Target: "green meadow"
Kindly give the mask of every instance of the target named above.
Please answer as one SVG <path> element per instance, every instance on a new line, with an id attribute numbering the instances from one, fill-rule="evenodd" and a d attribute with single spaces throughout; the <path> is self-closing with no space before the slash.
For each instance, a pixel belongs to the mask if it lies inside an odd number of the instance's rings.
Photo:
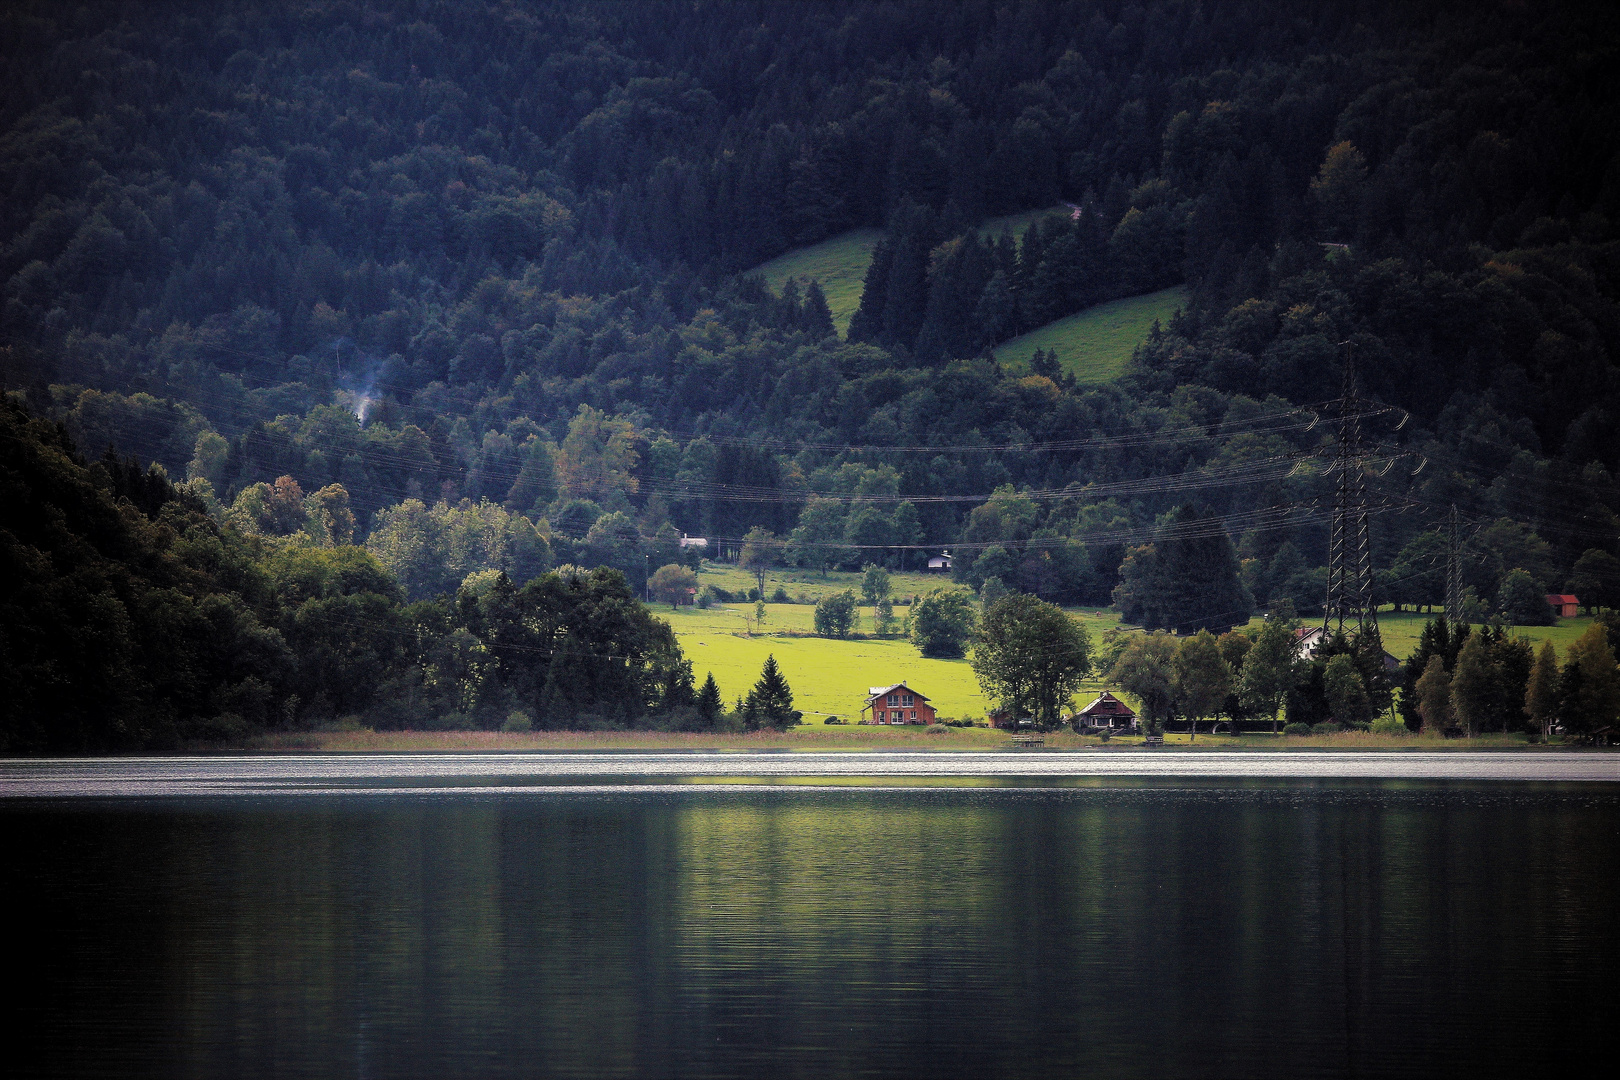
<path id="1" fill-rule="evenodd" d="M 944 574 L 892 573 L 895 631 L 889 637 L 876 637 L 872 607 L 860 606 L 855 636 L 843 641 L 813 635 L 814 601 L 847 588 L 860 595 L 860 573 L 782 570 L 766 573 L 765 595 L 771 596 L 779 586 L 799 603 L 767 603 L 764 621 L 755 621 L 755 604 L 740 600 L 707 609 L 654 605 L 653 612 L 671 625 L 699 683 L 712 672 L 729 706 L 753 685 L 768 654 L 775 656 L 807 720 L 819 724 L 828 714 L 857 719 L 868 686 L 905 682 L 928 696 L 943 718 L 983 717 L 988 708 L 967 660 L 925 659 L 899 631 L 913 598 L 936 588 L 958 588 Z M 1402 660 L 1414 650 L 1430 614 L 1382 612 L 1379 622 L 1386 649 Z M 1561 655 L 1593 622 L 1588 616 L 1561 620 L 1556 626 L 1514 628 L 1537 645 L 1551 639 Z M 704 564 L 699 580 L 743 596 L 755 583 L 754 576 L 729 564 Z M 1108 609 L 1069 609 L 1069 614 L 1086 625 L 1095 644 L 1103 631 L 1120 626 L 1118 612 Z M 1100 675 L 1087 681 L 1082 694 L 1111 687 Z"/>
<path id="2" fill-rule="evenodd" d="M 1185 287 L 1177 286 L 1157 292 L 1103 303 L 1041 327 L 1001 345 L 993 352 L 999 362 L 1011 369 L 1024 370 L 1035 350 L 1056 351 L 1060 364 L 1082 384 L 1101 384 L 1121 376 L 1135 348 L 1146 339 L 1155 320 L 1165 325 L 1175 311 L 1186 304 L 1188 296 Z"/>
<path id="3" fill-rule="evenodd" d="M 778 292 L 789 277 L 805 282 L 813 279 L 820 282 L 839 335 L 847 334 L 850 320 L 859 306 L 866 272 L 883 231 L 875 228 L 858 228 L 835 236 L 816 244 L 789 251 L 747 272 L 761 276 L 772 290 Z M 1063 206 L 987 219 L 978 229 L 982 234 L 994 237 L 1007 230 L 1019 239 L 1034 221 L 1047 214 L 1069 212 Z"/>
<path id="4" fill-rule="evenodd" d="M 708 609 L 654 605 L 653 612 L 671 625 L 699 683 L 712 672 L 729 706 L 755 683 L 767 655 L 774 655 L 795 695 L 795 706 L 816 724 L 830 714 L 857 719 L 868 687 L 904 681 L 927 696 L 943 718 L 983 717 L 988 708 L 967 660 L 926 659 L 899 631 L 912 598 L 939 587 L 955 588 L 946 576 L 917 573 L 892 573 L 896 626 L 894 637 L 875 637 L 872 607 L 860 606 L 857 636 L 845 641 L 813 635 L 814 599 L 849 589 L 860 595 L 860 573 L 773 572 L 766 574 L 765 593 L 769 597 L 779 585 L 792 597 L 804 597 L 809 603 L 767 604 L 764 623 L 754 622 L 755 604 L 741 600 Z M 738 594 L 754 586 L 754 576 L 731 565 L 705 565 L 699 580 Z M 1117 612 L 1076 608 L 1070 614 L 1085 623 L 1095 639 L 1103 630 L 1118 625 Z"/>
<path id="5" fill-rule="evenodd" d="M 1416 649 L 1424 626 L 1434 615 L 1409 612 L 1379 612 L 1380 633 L 1386 650 L 1403 661 Z M 1542 641 L 1552 640 L 1561 660 L 1569 645 L 1579 638 L 1593 622 L 1590 616 L 1560 619 L 1554 626 L 1525 626 L 1512 628 L 1512 633 L 1528 638 L 1538 649 Z"/>
<path id="6" fill-rule="evenodd" d="M 839 335 L 846 335 L 850 320 L 859 306 L 866 272 L 883 231 L 875 228 L 860 228 L 843 233 L 816 244 L 790 251 L 754 268 L 748 273 L 760 275 L 772 290 L 779 292 L 789 276 L 804 282 L 814 279 L 820 282 Z"/>

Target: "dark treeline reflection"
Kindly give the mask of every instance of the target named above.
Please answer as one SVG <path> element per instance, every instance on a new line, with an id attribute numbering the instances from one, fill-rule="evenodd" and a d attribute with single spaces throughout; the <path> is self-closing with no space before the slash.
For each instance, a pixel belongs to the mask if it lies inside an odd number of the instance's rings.
<path id="1" fill-rule="evenodd" d="M 1616 1050 L 1608 1015 L 1620 980 L 1613 913 L 1620 874 L 1620 805 L 1593 788 L 1379 787 L 870 791 L 270 799 L 232 802 L 13 808 L 6 813 L 8 893 L 24 899 L 29 993 L 11 1042 L 27 1063 L 53 1075 L 697 1075 L 1270 1076 L 1546 1074 Z"/>

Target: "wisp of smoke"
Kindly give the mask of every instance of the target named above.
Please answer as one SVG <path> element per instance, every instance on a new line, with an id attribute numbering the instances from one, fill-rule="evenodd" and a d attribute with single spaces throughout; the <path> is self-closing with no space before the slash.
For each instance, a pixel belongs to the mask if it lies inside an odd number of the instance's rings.
<path id="1" fill-rule="evenodd" d="M 331 344 L 339 360 L 339 401 L 356 414 L 359 423 L 363 426 L 377 403 L 376 386 L 383 364 L 381 360 L 359 350 L 352 340 L 340 337 Z M 345 352 L 350 359 L 345 371 L 343 362 Z"/>

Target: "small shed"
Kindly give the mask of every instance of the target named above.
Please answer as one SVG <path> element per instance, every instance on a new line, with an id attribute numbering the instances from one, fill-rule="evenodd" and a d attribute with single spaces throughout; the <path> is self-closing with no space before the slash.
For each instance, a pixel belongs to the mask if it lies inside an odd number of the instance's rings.
<path id="1" fill-rule="evenodd" d="M 707 538 L 701 537 L 691 537 L 683 533 L 678 542 L 681 549 L 691 548 L 704 549 L 708 548 L 708 542 Z"/>
<path id="2" fill-rule="evenodd" d="M 948 573 L 952 570 L 953 556 L 948 552 L 943 552 L 939 555 L 930 557 L 927 564 L 927 571 L 938 573 Z"/>
<path id="3" fill-rule="evenodd" d="M 870 687 L 862 709 L 861 723 L 868 725 L 883 724 L 932 724 L 936 722 L 936 711 L 928 702 L 928 698 L 903 683 L 884 686 Z"/>
<path id="4" fill-rule="evenodd" d="M 1079 728 L 1103 728 L 1112 731 L 1135 731 L 1138 722 L 1136 713 L 1124 702 L 1108 691 L 1103 691 L 1091 702 L 1074 715 L 1073 722 Z"/>
<path id="5" fill-rule="evenodd" d="M 1021 727 L 1033 727 L 1033 719 L 1028 716 L 1017 716 L 1009 709 L 1005 707 L 1000 707 L 987 712 L 987 721 L 992 728 L 1004 730 L 1017 730 Z"/>
<path id="6" fill-rule="evenodd" d="M 1579 600 L 1577 596 L 1572 594 L 1545 594 L 1545 600 L 1552 609 L 1555 616 L 1560 617 L 1574 617 L 1578 615 Z"/>

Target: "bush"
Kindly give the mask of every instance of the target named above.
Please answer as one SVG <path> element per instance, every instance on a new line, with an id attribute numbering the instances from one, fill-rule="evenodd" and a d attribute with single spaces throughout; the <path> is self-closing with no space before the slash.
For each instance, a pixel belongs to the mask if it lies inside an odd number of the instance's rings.
<path id="1" fill-rule="evenodd" d="M 949 727 L 944 724 L 930 724 L 925 729 L 925 734 L 932 735 L 943 735 L 949 733 Z"/>
<path id="2" fill-rule="evenodd" d="M 976 629 L 976 616 L 970 604 L 971 594 L 955 590 L 935 589 L 911 607 L 911 638 L 925 657 L 955 659 L 964 655 Z"/>
<path id="3" fill-rule="evenodd" d="M 1310 733 L 1318 735 L 1333 734 L 1343 730 L 1342 725 L 1329 721 L 1323 721 L 1311 726 Z"/>
<path id="4" fill-rule="evenodd" d="M 824 725 L 839 725 L 843 723 L 841 719 L 835 716 L 829 716 L 823 721 Z"/>
<path id="5" fill-rule="evenodd" d="M 1391 717 L 1386 714 L 1380 716 L 1372 722 L 1370 729 L 1374 734 L 1383 735 L 1408 735 L 1408 729 L 1402 720 L 1397 717 Z"/>
<path id="6" fill-rule="evenodd" d="M 769 599 L 769 602 L 775 604 L 789 604 L 794 602 L 783 587 L 779 585 Z"/>
<path id="7" fill-rule="evenodd" d="M 1292 722 L 1285 725 L 1282 730 L 1283 735 L 1296 736 L 1308 736 L 1312 734 L 1312 729 L 1309 725 L 1298 722 Z"/>
<path id="8" fill-rule="evenodd" d="M 814 616 L 815 634 L 831 638 L 847 638 L 853 629 L 856 615 L 856 601 L 852 591 L 846 591 L 825 597 L 816 604 Z"/>
<path id="9" fill-rule="evenodd" d="M 513 710 L 502 724 L 500 730 L 507 733 L 524 732 L 529 732 L 533 730 L 533 721 L 529 714 L 522 710 Z"/>

